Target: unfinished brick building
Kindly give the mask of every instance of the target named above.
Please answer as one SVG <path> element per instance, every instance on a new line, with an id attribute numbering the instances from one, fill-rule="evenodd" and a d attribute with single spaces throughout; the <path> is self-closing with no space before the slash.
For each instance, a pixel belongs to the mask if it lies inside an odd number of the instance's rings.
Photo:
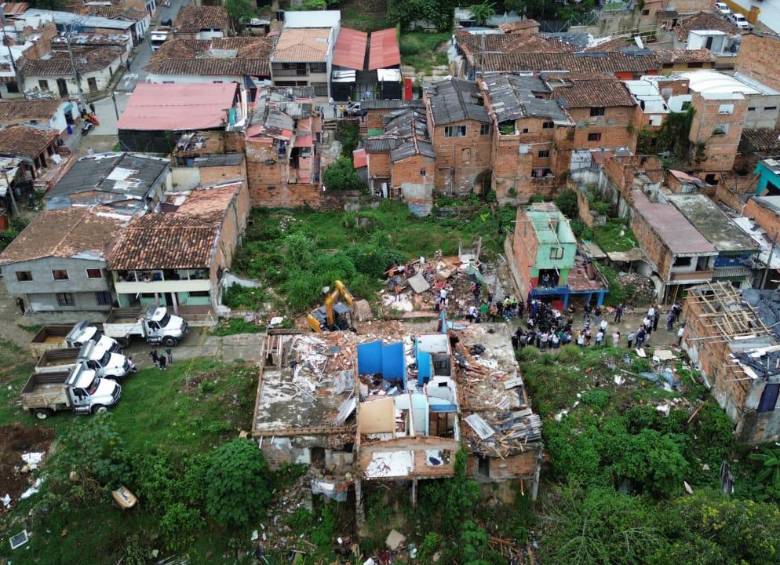
<path id="1" fill-rule="evenodd" d="M 764 83 L 776 90 L 780 90 L 780 77 L 777 71 L 777 66 L 780 59 L 780 37 L 770 33 L 761 33 L 755 31 L 749 34 L 742 35 L 735 65 L 736 70 Z"/>
<path id="2" fill-rule="evenodd" d="M 734 165 L 748 107 L 746 97 L 739 93 L 693 93 L 691 103 L 694 113 L 688 139 L 692 142 L 693 160 L 695 169 L 710 176 L 706 181 L 715 185 L 717 172 L 731 171 Z"/>
<path id="3" fill-rule="evenodd" d="M 514 75 L 489 75 L 480 81 L 485 94 L 485 106 L 492 122 L 492 149 L 491 158 L 492 178 L 491 185 L 500 203 L 526 203 L 535 195 L 550 196 L 562 183 L 570 165 L 572 143 L 574 136 L 574 124 L 556 100 L 544 99 L 551 91 L 544 82 L 537 77 Z"/>
<path id="4" fill-rule="evenodd" d="M 310 89 L 281 89 L 266 89 L 258 95 L 256 106 L 245 133 L 245 143 L 247 178 L 252 205 L 258 207 L 293 207 L 306 206 L 318 207 L 320 202 L 320 159 L 318 142 L 322 134 L 322 117 L 312 103 Z"/>
<path id="5" fill-rule="evenodd" d="M 713 396 L 735 425 L 735 434 L 739 441 L 756 444 L 780 439 L 780 411 L 777 402 L 780 389 L 780 344 L 776 335 L 776 316 L 772 310 L 778 298 L 775 291 L 738 291 L 729 284 L 720 282 L 690 288 L 683 307 L 685 322 L 684 346 L 694 364 L 700 369 Z"/>
<path id="6" fill-rule="evenodd" d="M 488 187 L 491 163 L 491 121 L 484 104 L 483 96 L 475 82 L 456 79 L 449 79 L 435 83 L 424 92 L 424 99 L 427 113 L 428 127 L 436 156 L 435 188 L 440 193 L 461 195 L 473 192 L 480 193 Z"/>
<path id="7" fill-rule="evenodd" d="M 578 79 L 576 80 L 563 80 L 549 84 L 554 87 L 552 96 L 559 100 L 575 124 L 575 133 L 572 145 L 573 151 L 588 151 L 623 148 L 635 152 L 641 116 L 641 111 L 622 81 L 614 79 Z"/>

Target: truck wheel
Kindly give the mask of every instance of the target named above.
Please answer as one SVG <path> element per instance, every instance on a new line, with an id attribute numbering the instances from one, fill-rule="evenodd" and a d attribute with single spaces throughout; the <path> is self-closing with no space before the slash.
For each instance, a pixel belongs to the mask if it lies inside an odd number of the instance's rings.
<path id="1" fill-rule="evenodd" d="M 33 413 L 37 419 L 41 420 L 45 420 L 50 416 L 52 415 L 52 411 L 48 409 L 36 409 Z"/>
<path id="2" fill-rule="evenodd" d="M 165 337 L 162 341 L 163 344 L 167 347 L 173 347 L 177 345 L 177 341 L 175 338 L 168 336 L 170 337 Z"/>
<path id="3" fill-rule="evenodd" d="M 102 414 L 106 413 L 108 410 L 107 406 L 101 405 L 96 405 L 92 407 L 92 413 L 95 414 Z"/>

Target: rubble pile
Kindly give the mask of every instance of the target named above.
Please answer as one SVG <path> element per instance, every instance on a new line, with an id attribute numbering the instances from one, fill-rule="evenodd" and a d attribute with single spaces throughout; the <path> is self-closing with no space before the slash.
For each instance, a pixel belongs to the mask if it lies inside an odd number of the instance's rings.
<path id="1" fill-rule="evenodd" d="M 630 273 L 622 272 L 618 274 L 618 282 L 625 287 L 629 287 L 633 289 L 633 295 L 632 304 L 637 305 L 652 304 L 655 300 L 656 295 L 654 285 L 651 279 L 634 272 Z"/>

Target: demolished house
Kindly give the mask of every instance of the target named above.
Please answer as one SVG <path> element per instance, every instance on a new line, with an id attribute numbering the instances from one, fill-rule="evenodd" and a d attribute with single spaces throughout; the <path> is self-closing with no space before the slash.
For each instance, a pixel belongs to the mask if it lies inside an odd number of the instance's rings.
<path id="1" fill-rule="evenodd" d="M 353 485 L 359 523 L 363 518 L 364 490 L 376 483 L 403 481 L 410 489 L 414 505 L 419 480 L 453 477 L 457 451 L 464 447 L 469 454 L 468 473 L 482 482 L 506 482 L 508 497 L 515 494 L 511 481 L 520 481 L 520 491 L 536 496 L 542 459 L 541 420 L 532 412 L 514 354 L 506 325 L 480 324 L 444 333 L 423 333 L 420 326 L 388 321 L 368 328 L 371 333 L 337 332 L 313 335 L 286 330 L 271 330 L 266 338 L 252 431 L 271 466 L 293 463 L 309 464 L 313 477 L 313 491 L 344 501 Z"/>
<path id="2" fill-rule="evenodd" d="M 701 371 L 714 397 L 735 425 L 735 435 L 739 441 L 754 444 L 780 440 L 780 413 L 777 402 L 780 388 L 780 295 L 777 291 L 739 290 L 723 281 L 690 288 L 683 309 L 685 321 L 684 346 L 693 362 Z"/>

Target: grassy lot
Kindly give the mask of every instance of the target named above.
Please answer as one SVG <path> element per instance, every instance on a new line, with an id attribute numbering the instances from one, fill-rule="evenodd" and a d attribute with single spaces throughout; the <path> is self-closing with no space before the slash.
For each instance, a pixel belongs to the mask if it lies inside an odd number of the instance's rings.
<path id="1" fill-rule="evenodd" d="M 196 359 L 191 361 L 175 362 L 165 373 L 155 368 L 145 369 L 123 382 L 122 399 L 108 417 L 130 458 L 149 457 L 152 453 L 175 463 L 204 453 L 250 427 L 256 387 L 256 368 L 240 364 L 227 365 L 211 359 Z M 166 554 L 158 529 L 159 517 L 151 513 L 158 501 L 141 498 L 138 508 L 128 512 L 121 512 L 102 489 L 82 503 L 49 505 L 45 482 L 44 491 L 20 503 L 11 512 L 0 516 L 0 561 L 4 556 L 16 563 L 94 563 L 145 562 L 150 550 L 156 548 Z M 54 428 L 57 438 L 89 429 L 95 418 L 61 413 L 44 422 L 37 421 L 17 405 L 20 391 L 32 368 L 32 363 L 26 353 L 12 344 L 1 342 L 0 359 L 4 368 L 0 376 L 0 424 L 17 423 L 30 427 L 45 426 Z M 193 563 L 224 562 L 233 535 L 240 534 L 242 544 L 249 542 L 242 532 L 226 530 L 209 522 L 201 525 L 193 545 L 185 550 Z M 31 532 L 31 542 L 23 549 L 11 552 L 5 538 L 24 528 Z M 117 480 L 135 491 L 138 477 L 120 474 Z"/>
<path id="2" fill-rule="evenodd" d="M 449 40 L 452 35 L 448 33 L 406 32 L 400 36 L 400 48 L 402 64 L 414 67 L 417 72 L 429 73 L 433 66 L 447 65 L 447 57 L 445 53 L 438 50 L 441 44 Z"/>
<path id="3" fill-rule="evenodd" d="M 386 0 L 345 0 L 340 6 L 342 17 L 342 26 L 356 29 L 368 32 L 391 27 L 386 20 L 387 4 Z"/>
<path id="4" fill-rule="evenodd" d="M 237 272 L 268 284 L 293 312 L 304 311 L 318 301 L 322 286 L 332 285 L 335 279 L 343 280 L 356 297 L 370 299 L 383 283 L 384 271 L 395 262 L 421 256 L 431 257 L 438 249 L 445 255 L 457 254 L 459 242 L 468 247 L 482 236 L 484 255 L 489 258 L 500 252 L 505 233 L 512 228 L 515 216 L 514 208 L 484 204 L 475 197 L 459 201 L 439 200 L 434 215 L 429 218 L 418 218 L 412 215 L 404 204 L 396 201 L 384 201 L 375 209 L 366 209 L 359 212 L 323 212 L 308 210 L 253 210 L 251 223 L 233 266 Z M 254 291 L 250 289 L 230 298 L 245 307 L 250 306 L 245 299 Z"/>
<path id="5" fill-rule="evenodd" d="M 593 227 L 593 240 L 598 244 L 600 248 L 606 252 L 611 252 L 628 251 L 638 246 L 635 236 L 624 221 L 616 219 L 609 219 L 605 225 Z"/>

